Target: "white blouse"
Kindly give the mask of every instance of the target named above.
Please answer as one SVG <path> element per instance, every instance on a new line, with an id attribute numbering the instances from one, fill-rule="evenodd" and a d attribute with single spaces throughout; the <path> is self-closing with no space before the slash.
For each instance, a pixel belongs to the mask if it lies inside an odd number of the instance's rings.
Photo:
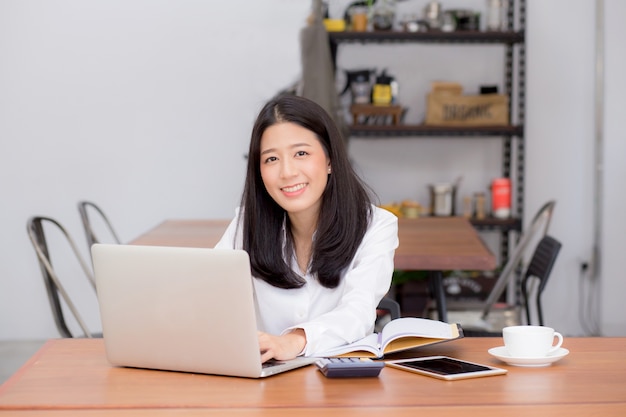
<path id="1" fill-rule="evenodd" d="M 306 283 L 303 287 L 295 289 L 283 289 L 272 286 L 261 279 L 253 279 L 255 295 L 258 329 L 264 332 L 276 335 L 283 334 L 294 328 L 301 328 L 306 332 L 307 344 L 304 352 L 304 356 L 316 356 L 316 352 L 322 352 L 328 349 L 358 340 L 373 332 L 376 315 L 376 306 L 389 289 L 394 268 L 394 252 L 398 245 L 398 229 L 397 218 L 389 211 L 373 206 L 373 216 L 369 227 L 353 259 L 343 274 L 338 287 L 331 289 L 322 286 L 313 275 L 306 273 Z M 239 208 L 235 217 L 218 243 L 215 248 L 242 248 L 242 227 L 237 227 Z M 291 263 L 292 270 L 299 271 L 295 258 Z"/>

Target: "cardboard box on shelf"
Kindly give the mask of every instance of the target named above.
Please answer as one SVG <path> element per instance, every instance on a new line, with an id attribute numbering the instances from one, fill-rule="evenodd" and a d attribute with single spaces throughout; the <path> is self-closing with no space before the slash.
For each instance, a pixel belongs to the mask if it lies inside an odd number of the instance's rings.
<path id="1" fill-rule="evenodd" d="M 497 94 L 467 95 L 453 94 L 446 92 L 432 92 L 427 95 L 427 108 L 425 121 L 425 125 L 454 126 L 500 126 L 509 124 L 509 115 L 508 96 Z"/>

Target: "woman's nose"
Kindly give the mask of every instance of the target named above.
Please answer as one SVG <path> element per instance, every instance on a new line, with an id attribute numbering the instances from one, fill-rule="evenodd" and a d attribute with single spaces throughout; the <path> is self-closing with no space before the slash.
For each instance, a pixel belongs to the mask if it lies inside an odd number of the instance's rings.
<path id="1" fill-rule="evenodd" d="M 297 170 L 294 163 L 290 161 L 282 161 L 281 166 L 281 176 L 284 177 L 289 177 L 295 175 L 297 172 Z"/>

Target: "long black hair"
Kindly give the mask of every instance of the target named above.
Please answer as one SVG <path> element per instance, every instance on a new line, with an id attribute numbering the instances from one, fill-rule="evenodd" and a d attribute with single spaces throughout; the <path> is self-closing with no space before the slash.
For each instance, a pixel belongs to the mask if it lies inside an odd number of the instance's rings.
<path id="1" fill-rule="evenodd" d="M 242 197 L 243 235 L 243 249 L 247 251 L 250 257 L 253 275 L 276 287 L 289 289 L 302 287 L 306 281 L 290 268 L 283 255 L 293 253 L 293 245 L 288 217 L 284 209 L 277 204 L 266 190 L 260 172 L 260 146 L 262 135 L 267 128 L 278 123 L 295 123 L 315 133 L 328 157 L 332 168 L 323 196 L 313 245 L 310 270 L 324 287 L 333 288 L 338 286 L 343 271 L 351 262 L 367 230 L 372 213 L 372 195 L 367 187 L 355 173 L 349 161 L 346 148 L 340 132 L 327 112 L 313 101 L 293 95 L 281 95 L 271 100 L 262 108 L 253 127 L 248 156 L 246 180 Z M 283 233 L 284 224 L 287 232 Z"/>

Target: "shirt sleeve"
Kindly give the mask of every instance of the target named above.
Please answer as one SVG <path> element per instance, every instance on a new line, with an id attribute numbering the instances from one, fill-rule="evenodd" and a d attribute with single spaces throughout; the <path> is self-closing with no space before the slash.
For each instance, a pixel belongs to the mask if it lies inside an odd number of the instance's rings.
<path id="1" fill-rule="evenodd" d="M 238 235 L 242 234 L 240 226 L 239 228 L 239 207 L 236 211 L 235 216 L 218 242 L 214 248 L 217 249 L 240 249 L 242 240 Z"/>
<path id="2" fill-rule="evenodd" d="M 394 265 L 394 254 L 399 242 L 398 237 L 398 222 L 396 216 L 383 209 L 374 207 L 372 221 L 352 262 L 342 277 L 341 296 L 335 308 L 306 322 L 290 328 L 286 332 L 294 328 L 303 328 L 306 334 L 307 343 L 304 355 L 315 356 L 319 352 L 358 340 L 373 332 L 378 303 L 390 288 Z"/>

